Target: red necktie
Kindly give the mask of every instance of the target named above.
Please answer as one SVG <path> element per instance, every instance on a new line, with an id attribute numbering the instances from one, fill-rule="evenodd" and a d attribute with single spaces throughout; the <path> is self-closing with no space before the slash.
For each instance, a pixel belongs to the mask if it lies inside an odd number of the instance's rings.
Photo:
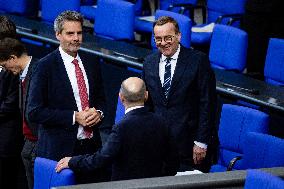
<path id="1" fill-rule="evenodd" d="M 75 65 L 75 70 L 77 81 L 78 88 L 79 90 L 79 94 L 81 102 L 82 110 L 85 110 L 88 106 L 89 108 L 89 103 L 87 91 L 86 84 L 84 78 L 83 73 L 80 67 L 79 66 L 78 61 L 79 60 L 75 59 L 71 62 Z M 88 138 L 90 138 L 92 134 L 92 128 L 90 127 L 83 127 L 84 129 L 84 135 Z"/>

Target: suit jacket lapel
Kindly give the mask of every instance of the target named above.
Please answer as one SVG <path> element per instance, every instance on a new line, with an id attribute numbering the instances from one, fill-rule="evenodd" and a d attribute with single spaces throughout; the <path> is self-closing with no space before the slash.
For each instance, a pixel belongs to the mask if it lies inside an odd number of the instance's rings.
<path id="1" fill-rule="evenodd" d="M 72 105 L 75 111 L 76 110 L 78 109 L 74 95 L 71 83 L 68 76 L 63 60 L 60 54 L 59 49 L 57 49 L 56 52 L 56 61 L 54 69 L 57 69 L 58 71 L 58 81 L 62 82 L 62 84 L 61 86 L 65 88 L 61 90 L 64 91 L 65 91 L 65 95 L 67 98 L 70 98 Z M 64 94 L 62 94 L 63 95 L 64 97 Z M 71 94 L 73 95 L 70 95 Z"/>
<path id="2" fill-rule="evenodd" d="M 182 78 L 182 76 L 184 73 L 186 69 L 186 67 L 188 63 L 188 58 L 187 60 L 186 55 L 184 49 L 182 48 L 185 48 L 181 46 L 180 52 L 178 57 L 176 66 L 172 80 L 168 98 L 169 99 L 172 94 L 174 90 L 177 86 L 179 82 Z"/>
<path id="3" fill-rule="evenodd" d="M 165 101 L 167 100 L 165 96 L 163 88 L 161 82 L 159 75 L 159 66 L 161 54 L 159 53 L 158 52 L 153 60 L 153 62 L 152 62 L 154 66 L 154 74 L 153 74 L 155 78 L 154 79 L 155 82 L 157 83 L 154 85 L 158 87 L 158 91 L 160 91 L 161 100 L 162 98 L 164 102 Z"/>

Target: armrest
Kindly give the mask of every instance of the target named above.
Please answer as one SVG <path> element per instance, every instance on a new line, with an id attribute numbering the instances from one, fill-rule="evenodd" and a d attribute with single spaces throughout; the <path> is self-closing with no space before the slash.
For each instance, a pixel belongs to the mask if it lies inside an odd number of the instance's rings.
<path id="1" fill-rule="evenodd" d="M 227 171 L 231 171 L 235 164 L 238 160 L 242 159 L 242 157 L 240 156 L 236 156 L 238 157 L 233 158 L 230 162 L 227 168 Z"/>
<path id="2" fill-rule="evenodd" d="M 234 22 L 238 20 L 241 20 L 242 16 L 242 14 L 227 14 L 223 15 L 220 15 L 215 22 L 216 24 L 220 24 L 224 18 L 230 18 L 230 19 L 227 23 L 227 25 L 230 25 Z"/>

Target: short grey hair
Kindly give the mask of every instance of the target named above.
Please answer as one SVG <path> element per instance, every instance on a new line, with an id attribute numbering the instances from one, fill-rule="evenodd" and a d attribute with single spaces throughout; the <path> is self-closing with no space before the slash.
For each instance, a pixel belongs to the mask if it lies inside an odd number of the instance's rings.
<path id="1" fill-rule="evenodd" d="M 144 101 L 145 98 L 146 86 L 144 82 L 143 83 L 141 87 L 138 91 L 130 91 L 127 86 L 126 86 L 124 82 L 121 85 L 120 92 L 124 97 L 126 101 L 131 102 L 129 103 L 141 102 L 139 101 Z"/>
<path id="2" fill-rule="evenodd" d="M 75 11 L 72 11 L 68 10 L 66 11 L 65 11 L 58 15 L 54 22 L 54 28 L 55 32 L 61 33 L 63 29 L 64 22 L 67 21 L 75 21 L 80 22 L 83 27 L 83 16 L 79 13 Z"/>

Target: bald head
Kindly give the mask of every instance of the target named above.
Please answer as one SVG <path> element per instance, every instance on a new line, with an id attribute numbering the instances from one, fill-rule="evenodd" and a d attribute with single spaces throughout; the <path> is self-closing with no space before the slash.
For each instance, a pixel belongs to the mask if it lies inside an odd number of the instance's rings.
<path id="1" fill-rule="evenodd" d="M 125 103 L 129 104 L 133 104 L 138 105 L 136 104 L 142 105 L 144 104 L 145 98 L 147 98 L 146 86 L 145 85 L 144 81 L 137 77 L 130 77 L 122 82 L 120 92 L 120 96 Z"/>

